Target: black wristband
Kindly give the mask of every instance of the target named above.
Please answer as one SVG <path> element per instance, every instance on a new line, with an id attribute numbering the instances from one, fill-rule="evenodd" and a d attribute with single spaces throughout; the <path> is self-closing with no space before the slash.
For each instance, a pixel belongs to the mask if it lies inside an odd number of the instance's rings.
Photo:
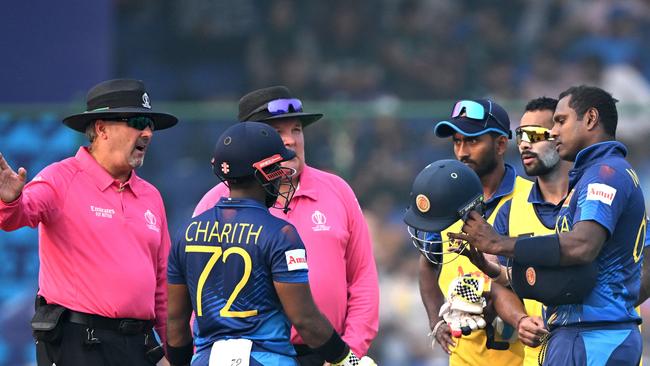
<path id="1" fill-rule="evenodd" d="M 556 233 L 552 235 L 525 237 L 518 238 L 515 244 L 514 255 L 514 261 L 522 264 L 548 266 L 559 266 L 561 253 L 559 237 Z"/>
<path id="2" fill-rule="evenodd" d="M 342 340 L 336 331 L 333 331 L 331 337 L 322 345 L 316 348 L 312 348 L 314 352 L 322 356 L 327 362 L 332 363 L 337 363 L 346 357 L 350 350 L 349 346 Z"/>
<path id="3" fill-rule="evenodd" d="M 168 361 L 173 365 L 177 365 L 181 366 L 186 365 L 190 363 L 193 355 L 193 350 L 194 346 L 192 342 L 185 345 L 178 347 L 173 347 L 167 343 L 166 348 Z"/>

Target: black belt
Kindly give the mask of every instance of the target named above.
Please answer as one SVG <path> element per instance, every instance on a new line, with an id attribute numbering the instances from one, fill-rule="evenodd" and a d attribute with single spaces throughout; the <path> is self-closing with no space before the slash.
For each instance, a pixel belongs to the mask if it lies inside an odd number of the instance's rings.
<path id="1" fill-rule="evenodd" d="M 125 335 L 143 334 L 150 330 L 153 325 L 153 321 L 124 318 L 109 318 L 95 315 L 68 310 L 69 315 L 67 320 L 72 323 L 84 325 L 93 328 L 115 331 Z"/>

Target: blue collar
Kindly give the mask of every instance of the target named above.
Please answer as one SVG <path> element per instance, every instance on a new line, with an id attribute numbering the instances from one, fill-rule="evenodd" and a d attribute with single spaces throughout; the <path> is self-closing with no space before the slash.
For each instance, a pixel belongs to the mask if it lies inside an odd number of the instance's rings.
<path id="1" fill-rule="evenodd" d="M 533 184 L 533 185 L 527 200 L 528 202 L 529 203 L 539 205 L 546 205 L 555 206 L 555 205 L 549 202 L 545 201 L 541 192 L 538 182 L 537 178 Z"/>
<path id="2" fill-rule="evenodd" d="M 265 210 L 268 210 L 264 203 L 253 199 L 247 198 L 237 198 L 221 197 L 216 206 L 227 207 L 252 207 L 261 208 Z"/>
<path id="3" fill-rule="evenodd" d="M 507 163 L 505 163 L 505 173 L 501 182 L 495 193 L 493 195 L 489 200 L 485 202 L 488 206 L 489 205 L 494 202 L 498 202 L 502 197 L 512 193 L 514 189 L 515 182 L 517 175 L 514 167 Z"/>
<path id="4" fill-rule="evenodd" d="M 584 171 L 591 166 L 607 158 L 618 157 L 624 158 L 627 154 L 627 148 L 621 143 L 617 141 L 604 141 L 589 146 L 578 152 L 573 167 L 569 172 L 569 192 L 573 189 L 582 176 Z"/>
<path id="5" fill-rule="evenodd" d="M 617 141 L 604 141 L 589 146 L 578 152 L 572 170 L 582 170 L 596 162 L 605 158 L 615 156 L 617 155 L 623 157 L 627 156 L 627 149 L 625 145 Z"/>

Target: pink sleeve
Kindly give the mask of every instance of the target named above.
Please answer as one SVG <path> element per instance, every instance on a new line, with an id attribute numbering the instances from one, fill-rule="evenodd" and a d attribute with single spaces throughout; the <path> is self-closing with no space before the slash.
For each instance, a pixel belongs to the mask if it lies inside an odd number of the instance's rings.
<path id="1" fill-rule="evenodd" d="M 162 345 L 166 345 L 167 305 L 167 265 L 171 242 L 166 215 L 163 204 L 161 202 L 163 217 L 161 225 L 162 231 L 161 246 L 158 255 L 156 278 L 157 282 L 155 296 L 155 328 L 162 341 Z"/>
<path id="2" fill-rule="evenodd" d="M 57 189 L 64 190 L 64 187 L 57 187 L 57 184 L 63 186 L 61 179 L 54 179 L 54 174 L 51 174 L 52 166 L 50 166 L 36 176 L 32 181 L 25 185 L 21 194 L 14 202 L 6 203 L 0 200 L 0 229 L 7 231 L 12 231 L 22 227 L 27 226 L 34 228 L 41 222 L 47 222 L 55 217 L 63 207 L 59 204 L 60 198 Z"/>
<path id="3" fill-rule="evenodd" d="M 214 187 L 204 195 L 197 205 L 193 213 L 193 217 L 195 217 L 210 209 L 215 206 L 221 197 L 225 197 L 229 196 L 229 189 L 223 183 L 219 183 L 218 185 Z"/>
<path id="4" fill-rule="evenodd" d="M 377 333 L 379 324 L 379 294 L 378 277 L 368 227 L 358 202 L 351 189 L 346 185 L 345 190 L 341 189 L 344 193 L 348 214 L 350 237 L 346 251 L 346 268 L 348 287 L 348 307 L 344 333 L 342 337 L 355 353 L 360 357 L 366 354 Z"/>

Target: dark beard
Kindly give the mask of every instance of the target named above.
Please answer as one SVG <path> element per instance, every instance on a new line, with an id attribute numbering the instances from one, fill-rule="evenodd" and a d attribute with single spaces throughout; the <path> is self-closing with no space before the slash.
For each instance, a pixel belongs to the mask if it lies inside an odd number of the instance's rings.
<path id="1" fill-rule="evenodd" d="M 493 172 L 496 168 L 498 164 L 497 165 L 497 160 L 495 156 L 490 156 L 480 164 L 474 164 L 476 174 L 481 178 Z"/>

